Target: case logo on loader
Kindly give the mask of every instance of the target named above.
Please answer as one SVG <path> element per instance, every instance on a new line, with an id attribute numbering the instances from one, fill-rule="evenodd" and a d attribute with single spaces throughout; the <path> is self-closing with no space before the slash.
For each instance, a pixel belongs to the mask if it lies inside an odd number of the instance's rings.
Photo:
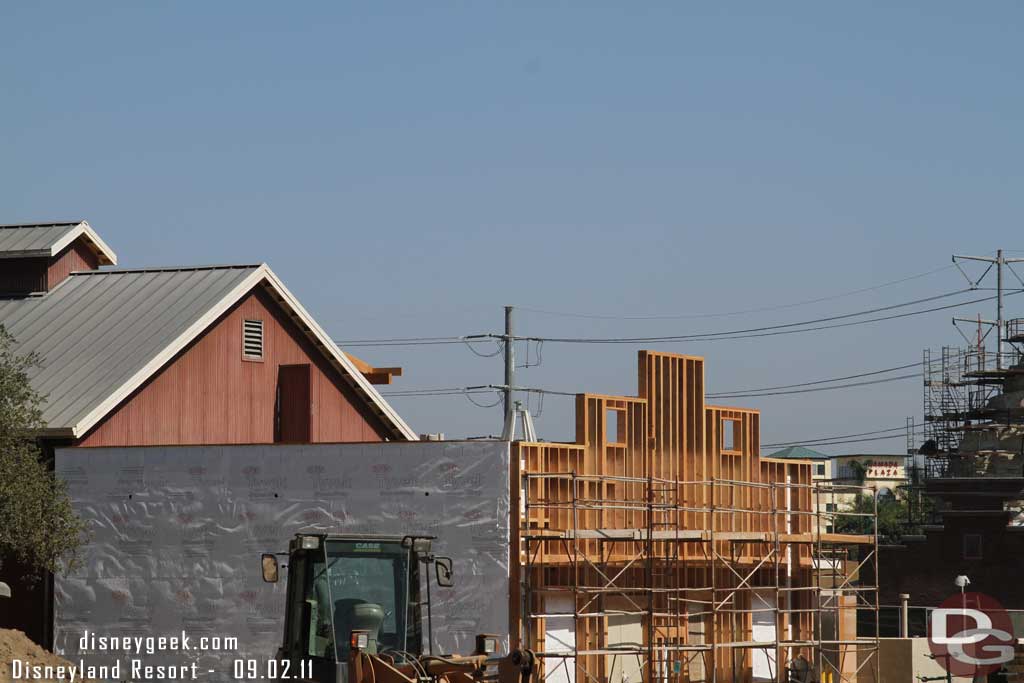
<path id="1" fill-rule="evenodd" d="M 372 542 L 358 542 L 354 544 L 354 550 L 358 552 L 381 552 L 381 547 L 380 543 Z"/>

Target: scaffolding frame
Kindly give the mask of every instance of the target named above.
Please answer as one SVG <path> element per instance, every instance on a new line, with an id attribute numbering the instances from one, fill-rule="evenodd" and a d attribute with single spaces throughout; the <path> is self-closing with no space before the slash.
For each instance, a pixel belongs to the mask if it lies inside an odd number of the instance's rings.
<path id="1" fill-rule="evenodd" d="M 623 662 L 634 660 L 645 683 L 665 683 L 739 681 L 753 672 L 755 656 L 768 668 L 770 681 L 785 682 L 801 657 L 819 673 L 831 670 L 833 683 L 873 680 L 879 680 L 878 631 L 878 499 L 869 487 L 816 483 L 758 482 L 717 479 L 692 481 L 600 475 L 524 472 L 522 477 L 520 605 L 522 642 L 543 661 L 543 679 L 597 683 L 622 680 Z M 643 636 L 639 643 L 608 643 L 609 618 L 639 617 Z M 871 512 L 838 511 L 837 494 L 870 495 Z M 573 643 L 548 643 L 545 634 L 549 619 L 572 624 Z M 861 517 L 863 534 L 840 534 L 821 531 L 841 517 Z M 856 616 L 865 609 L 873 614 L 874 637 L 857 637 Z M 549 595 L 571 597 L 572 611 L 547 612 L 545 604 Z M 861 568 L 871 567 L 875 585 L 861 585 Z M 570 524 L 551 529 L 548 521 L 551 511 Z M 853 637 L 841 638 L 841 622 L 853 623 Z M 601 496 L 610 484 L 626 495 Z M 764 639 L 763 627 L 773 625 L 772 638 Z M 754 638 L 754 625 L 760 620 L 761 638 Z M 736 496 L 738 489 L 753 495 Z"/>
<path id="2" fill-rule="evenodd" d="M 997 368 L 996 354 L 987 352 L 984 346 L 980 345 L 967 347 L 944 346 L 939 350 L 924 349 L 922 358 L 924 419 L 923 440 L 934 441 L 938 453 L 946 455 L 958 452 L 960 443 L 961 427 L 967 421 L 985 416 L 985 407 L 989 400 L 998 393 L 1005 371 Z"/>

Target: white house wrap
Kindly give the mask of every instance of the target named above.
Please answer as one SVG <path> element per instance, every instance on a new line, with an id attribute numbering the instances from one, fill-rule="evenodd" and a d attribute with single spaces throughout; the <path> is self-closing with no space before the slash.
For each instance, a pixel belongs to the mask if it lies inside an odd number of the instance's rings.
<path id="1" fill-rule="evenodd" d="M 507 633 L 509 546 L 509 446 L 502 442 L 417 442 L 405 443 L 164 447 L 58 449 L 55 470 L 68 483 L 77 513 L 87 521 L 92 537 L 84 552 L 84 565 L 75 575 L 56 579 L 55 648 L 76 663 L 79 658 L 79 639 L 84 631 L 106 636 L 150 636 L 190 634 L 193 648 L 201 636 L 237 637 L 240 649 L 230 652 L 179 651 L 134 655 L 150 664 L 188 664 L 197 659 L 200 674 L 214 668 L 211 680 L 231 678 L 232 659 L 272 659 L 282 638 L 285 583 L 265 584 L 260 575 L 260 553 L 284 551 L 295 532 L 310 530 L 339 533 L 436 535 L 435 552 L 455 558 L 455 588 L 432 587 L 435 645 L 439 651 L 470 651 L 475 633 Z M 87 664 L 112 663 L 111 653 L 82 654 Z"/>

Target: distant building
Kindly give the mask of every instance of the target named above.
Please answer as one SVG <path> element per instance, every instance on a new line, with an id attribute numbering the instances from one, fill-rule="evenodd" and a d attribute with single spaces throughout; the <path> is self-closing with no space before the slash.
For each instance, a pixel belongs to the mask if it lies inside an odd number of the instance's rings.
<path id="1" fill-rule="evenodd" d="M 766 456 L 775 459 L 787 459 L 812 461 L 813 465 L 811 469 L 813 480 L 818 481 L 828 481 L 832 479 L 832 456 L 814 450 L 803 446 L 789 446 Z"/>
<path id="2" fill-rule="evenodd" d="M 907 456 L 903 454 L 853 454 L 833 457 L 833 478 L 836 483 L 844 483 L 859 484 L 878 491 L 881 497 L 889 495 L 895 496 L 900 488 L 908 484 L 906 462 Z"/>
<path id="3" fill-rule="evenodd" d="M 935 503 L 931 518 L 925 520 L 919 533 L 904 536 L 898 545 L 880 547 L 879 566 L 882 605 L 896 605 L 900 593 L 909 593 L 912 606 L 935 607 L 958 590 L 952 583 L 957 575 L 967 575 L 971 581 L 970 589 L 992 596 L 1008 609 L 1016 610 L 1017 628 L 1024 629 L 1024 585 L 1020 580 L 1021 559 L 1024 555 L 1024 527 L 1013 525 L 1014 510 L 1009 505 L 1024 496 L 1024 477 L 1010 472 L 988 473 L 965 476 L 962 470 L 928 468 L 917 488 Z"/>
<path id="4" fill-rule="evenodd" d="M 833 457 L 803 446 L 789 446 L 766 456 L 773 459 L 801 461 L 809 461 L 811 466 L 812 481 L 816 483 L 830 483 L 833 477 L 834 467 Z M 822 533 L 832 533 L 834 529 L 830 515 L 825 514 L 836 510 L 837 502 L 832 495 L 823 497 L 819 494 L 814 502 L 814 509 L 817 514 L 818 525 Z"/>
<path id="5" fill-rule="evenodd" d="M 831 456 L 803 446 L 791 446 L 771 454 L 771 458 L 811 461 L 813 480 L 835 485 L 834 491 L 822 495 L 815 508 L 819 513 L 822 532 L 833 532 L 830 513 L 839 512 L 852 506 L 861 489 L 878 491 L 880 499 L 890 496 L 895 497 L 901 488 L 907 485 L 906 456 L 887 454 L 858 454 Z"/>

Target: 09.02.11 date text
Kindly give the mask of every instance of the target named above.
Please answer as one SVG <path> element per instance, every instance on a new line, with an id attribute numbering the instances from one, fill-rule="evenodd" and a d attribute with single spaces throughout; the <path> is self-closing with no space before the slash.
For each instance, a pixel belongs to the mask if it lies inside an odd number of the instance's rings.
<path id="1" fill-rule="evenodd" d="M 238 659 L 233 661 L 233 679 L 238 680 L 303 680 L 312 678 L 312 660 L 300 660 L 296 661 L 271 659 L 266 660 L 246 659 Z"/>

